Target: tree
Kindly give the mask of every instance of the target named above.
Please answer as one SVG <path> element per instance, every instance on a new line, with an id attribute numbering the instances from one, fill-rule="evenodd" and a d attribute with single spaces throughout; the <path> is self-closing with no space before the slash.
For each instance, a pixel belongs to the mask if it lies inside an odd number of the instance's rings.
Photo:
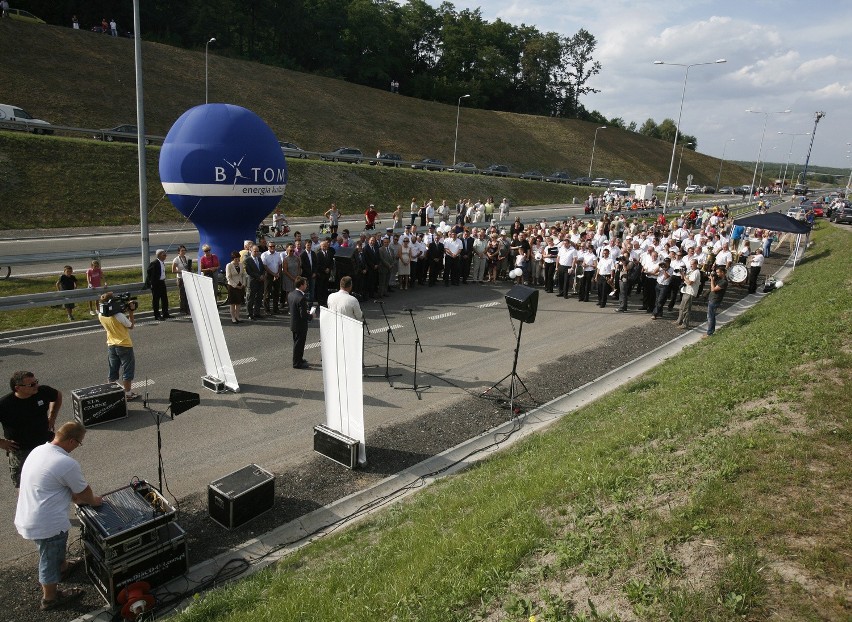
<path id="1" fill-rule="evenodd" d="M 587 83 L 590 78 L 601 71 L 601 62 L 592 60 L 592 54 L 596 47 L 596 41 L 594 36 L 585 29 L 581 29 L 569 39 L 564 39 L 562 60 L 566 70 L 565 81 L 565 104 L 563 114 L 567 116 L 575 116 L 579 108 L 579 99 L 581 95 L 600 92 L 599 90 L 588 86 Z"/>
<path id="2" fill-rule="evenodd" d="M 659 128 L 656 123 L 652 118 L 648 118 L 642 125 L 639 129 L 639 133 L 646 136 L 653 138 L 660 138 Z"/>

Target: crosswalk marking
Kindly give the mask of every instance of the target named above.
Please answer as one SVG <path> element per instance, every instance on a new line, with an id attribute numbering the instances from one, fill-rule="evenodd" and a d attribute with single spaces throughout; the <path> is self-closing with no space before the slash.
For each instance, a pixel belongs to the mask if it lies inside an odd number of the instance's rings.
<path id="1" fill-rule="evenodd" d="M 498 301 L 495 301 L 491 302 L 478 305 L 477 309 L 478 308 L 487 308 L 496 306 L 500 304 L 500 302 Z"/>
<path id="2" fill-rule="evenodd" d="M 429 320 L 436 320 L 454 316 L 457 314 L 455 312 L 448 312 L 444 313 L 428 317 Z"/>

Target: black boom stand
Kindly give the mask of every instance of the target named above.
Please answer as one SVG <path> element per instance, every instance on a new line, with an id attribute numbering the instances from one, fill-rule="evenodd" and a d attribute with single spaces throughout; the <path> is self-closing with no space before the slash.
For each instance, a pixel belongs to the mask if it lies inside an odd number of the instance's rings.
<path id="1" fill-rule="evenodd" d="M 157 452 L 159 492 L 163 494 L 163 476 L 162 439 L 160 426 L 162 421 L 170 410 L 170 416 L 172 420 L 177 416 L 199 404 L 200 402 L 200 397 L 198 393 L 192 393 L 176 389 L 172 389 L 169 398 L 169 404 L 166 411 L 158 411 L 149 407 L 147 393 L 144 402 L 144 408 L 150 412 L 155 419 L 157 439 Z"/>
<path id="2" fill-rule="evenodd" d="M 389 374 L 389 355 L 391 339 L 395 342 L 395 338 L 389 321 L 382 302 L 381 300 L 376 300 L 382 310 L 383 315 L 386 322 L 387 329 L 386 330 L 386 355 L 385 374 L 365 374 L 365 377 L 369 377 L 376 378 L 381 377 L 387 379 L 390 385 L 393 386 L 390 378 L 401 376 L 401 374 Z"/>
<path id="3" fill-rule="evenodd" d="M 407 309 L 410 315 L 415 334 L 414 349 L 414 361 L 413 382 L 413 386 L 409 387 L 402 387 L 398 386 L 393 388 L 404 390 L 413 390 L 419 399 L 422 399 L 420 391 L 427 388 L 431 388 L 431 385 L 418 385 L 417 375 L 418 371 L 418 351 L 422 353 L 422 348 L 415 322 L 412 309 Z"/>
<path id="4" fill-rule="evenodd" d="M 522 330 L 524 324 L 521 320 L 514 352 L 513 370 L 479 396 L 491 399 L 504 399 L 508 397 L 510 408 L 513 414 L 517 414 L 515 407 L 515 399 L 524 395 L 530 395 L 528 388 L 517 373 L 517 367 Z M 500 385 L 503 383 L 510 378 L 508 394 Z M 498 392 L 502 398 L 492 394 L 492 390 Z M 521 386 L 524 391 L 518 391 Z"/>

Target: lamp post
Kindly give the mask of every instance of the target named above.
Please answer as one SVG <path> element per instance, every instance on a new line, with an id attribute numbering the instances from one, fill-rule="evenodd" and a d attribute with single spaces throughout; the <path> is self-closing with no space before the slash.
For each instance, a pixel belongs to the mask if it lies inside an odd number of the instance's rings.
<path id="1" fill-rule="evenodd" d="M 761 161 L 761 172 L 760 177 L 758 181 L 758 188 L 762 187 L 762 178 L 764 173 L 765 165 L 765 161 Z M 773 146 L 770 150 L 774 150 L 778 147 L 777 146 Z"/>
<path id="2" fill-rule="evenodd" d="M 716 186 L 717 191 L 719 190 L 721 177 L 722 168 L 724 161 L 726 148 L 728 143 L 736 140 L 733 138 L 729 138 L 731 139 L 726 140 L 723 147 L 723 152 L 722 157 L 720 163 L 719 171 L 717 175 Z"/>
<path id="3" fill-rule="evenodd" d="M 209 103 L 208 102 L 208 48 L 210 43 L 216 42 L 216 37 L 212 37 L 205 43 L 205 104 Z"/>
<path id="4" fill-rule="evenodd" d="M 675 179 L 675 185 L 679 190 L 679 174 L 681 167 L 683 157 L 683 153 L 685 146 L 691 146 L 694 144 L 690 142 L 691 143 L 686 143 L 682 144 L 682 146 L 680 154 L 678 167 Z"/>
<path id="5" fill-rule="evenodd" d="M 749 109 L 745 112 L 759 114 L 764 114 L 764 121 L 758 156 L 755 166 L 752 183 L 751 184 L 751 191 L 749 194 L 749 198 L 747 205 L 751 204 L 754 194 L 755 182 L 757 178 L 757 169 L 762 156 L 762 147 L 765 136 L 765 132 L 769 114 L 782 114 L 791 113 L 790 109 L 782 111 L 760 111 Z"/>
<path id="6" fill-rule="evenodd" d="M 784 168 L 784 172 L 782 176 L 782 183 L 781 194 L 783 194 L 786 183 L 787 173 L 789 162 L 792 155 L 793 144 L 796 136 L 805 136 L 810 135 L 810 132 L 802 133 L 785 133 L 779 131 L 778 134 L 781 135 L 787 135 L 791 136 L 791 141 L 790 148 Z"/>
<path id="7" fill-rule="evenodd" d="M 850 173 L 849 178 L 847 182 L 845 196 L 847 197 L 849 196 L 850 188 L 852 188 L 852 168 L 850 168 Z M 847 158 L 851 157 L 847 155 Z"/>
<path id="8" fill-rule="evenodd" d="M 593 146 L 591 154 L 589 173 L 589 177 L 591 180 L 593 162 L 595 150 L 597 134 L 599 130 L 607 129 L 607 126 L 603 126 L 596 128 L 594 136 Z"/>
<path id="9" fill-rule="evenodd" d="M 461 100 L 472 96 L 470 94 L 466 94 L 458 98 L 456 127 L 453 158 L 453 166 L 455 166 L 456 162 L 457 147 L 458 139 L 459 120 L 460 114 L 460 106 Z"/>
<path id="10" fill-rule="evenodd" d="M 685 72 L 680 106 L 673 147 L 664 200 L 663 210 L 664 214 L 667 210 L 667 204 L 671 183 L 671 177 L 673 169 L 674 160 L 679 132 L 679 128 L 682 116 L 683 106 L 689 70 L 691 67 L 705 65 L 726 63 L 726 59 L 719 59 L 715 61 L 689 64 L 674 63 L 658 60 L 653 63 L 657 65 L 672 65 L 686 68 Z"/>

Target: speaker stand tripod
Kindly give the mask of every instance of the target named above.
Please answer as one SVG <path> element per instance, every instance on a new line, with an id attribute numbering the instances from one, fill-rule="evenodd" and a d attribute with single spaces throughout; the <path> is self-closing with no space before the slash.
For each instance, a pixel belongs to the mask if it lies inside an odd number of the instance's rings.
<path id="1" fill-rule="evenodd" d="M 524 322 L 521 322 L 517 337 L 512 371 L 481 394 L 480 397 L 484 397 L 489 399 L 504 400 L 508 398 L 510 409 L 514 415 L 520 414 L 520 409 L 515 409 L 515 400 L 520 397 L 526 395 L 530 395 L 528 388 L 517 373 L 517 367 L 522 331 Z M 508 393 L 501 385 L 509 379 L 509 388 Z M 491 392 L 496 392 L 500 395 L 495 395 Z M 522 387 L 523 391 L 518 390 Z"/>

